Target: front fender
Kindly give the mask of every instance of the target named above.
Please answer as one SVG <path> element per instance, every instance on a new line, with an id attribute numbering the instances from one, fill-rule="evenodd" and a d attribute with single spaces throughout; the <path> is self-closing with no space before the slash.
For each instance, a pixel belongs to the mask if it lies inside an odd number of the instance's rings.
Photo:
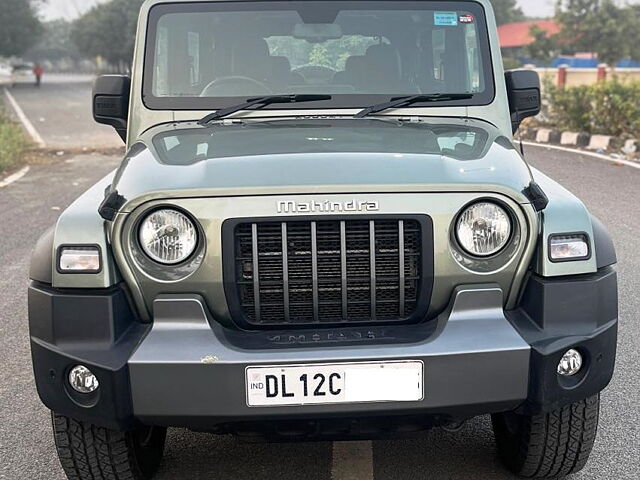
<path id="1" fill-rule="evenodd" d="M 106 222 L 99 216 L 98 209 L 104 198 L 104 192 L 113 179 L 113 172 L 78 198 L 71 206 L 62 213 L 56 225 L 43 236 L 38 243 L 32 259 L 31 272 L 31 279 L 51 285 L 55 288 L 66 288 L 99 289 L 108 288 L 120 282 L 121 278 L 113 258 L 109 242 Z M 99 246 L 103 256 L 102 261 L 103 265 L 102 272 L 95 274 L 84 274 L 60 273 L 56 267 L 56 260 L 59 249 L 65 246 L 81 246 L 83 245 Z"/>
<path id="2" fill-rule="evenodd" d="M 603 267 L 610 266 L 617 262 L 614 245 L 606 229 L 596 217 L 592 216 L 583 203 L 571 193 L 556 182 L 539 171 L 532 168 L 533 177 L 549 198 L 549 204 L 541 214 L 541 227 L 538 250 L 533 268 L 535 273 L 543 277 L 557 277 L 575 275 L 593 274 Z M 583 233 L 589 237 L 591 256 L 588 260 L 557 263 L 551 261 L 549 255 L 549 241 L 552 235 Z"/>

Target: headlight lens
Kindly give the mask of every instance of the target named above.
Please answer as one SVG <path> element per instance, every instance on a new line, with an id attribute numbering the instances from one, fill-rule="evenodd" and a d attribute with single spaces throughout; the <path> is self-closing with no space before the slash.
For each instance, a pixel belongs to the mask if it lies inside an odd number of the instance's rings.
<path id="1" fill-rule="evenodd" d="M 507 244 L 510 238 L 512 227 L 510 217 L 504 209 L 494 203 L 482 202 L 473 205 L 466 209 L 460 216 L 457 223 L 456 232 L 459 244 L 469 254 L 479 257 L 486 257 L 494 255 L 501 251 Z"/>
<path id="2" fill-rule="evenodd" d="M 173 265 L 181 263 L 188 259 L 196 249 L 198 238 L 197 228 L 187 216 L 178 211 L 169 209 L 162 209 L 154 212 L 147 216 L 140 226 L 139 237 L 140 243 L 145 253 L 156 262 L 168 265 Z"/>
<path id="3" fill-rule="evenodd" d="M 572 235 L 555 235 L 550 238 L 550 257 L 553 262 L 571 261 L 580 260 L 587 260 L 590 256 L 590 250 L 588 237 L 583 234 L 576 234 Z"/>

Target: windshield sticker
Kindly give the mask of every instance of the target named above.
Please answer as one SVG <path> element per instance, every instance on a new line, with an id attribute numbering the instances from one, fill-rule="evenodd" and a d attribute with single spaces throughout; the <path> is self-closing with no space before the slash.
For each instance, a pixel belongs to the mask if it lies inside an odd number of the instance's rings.
<path id="1" fill-rule="evenodd" d="M 434 12 L 434 26 L 458 26 L 458 16 L 456 12 Z"/>
<path id="2" fill-rule="evenodd" d="M 469 24 L 474 23 L 475 19 L 475 17 L 471 14 L 464 14 L 459 16 L 459 21 L 462 24 Z"/>

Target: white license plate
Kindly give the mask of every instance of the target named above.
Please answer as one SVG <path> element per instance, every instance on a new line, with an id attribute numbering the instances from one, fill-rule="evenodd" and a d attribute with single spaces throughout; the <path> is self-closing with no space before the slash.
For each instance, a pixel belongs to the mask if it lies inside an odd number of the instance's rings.
<path id="1" fill-rule="evenodd" d="M 308 405 L 350 403 L 393 402 L 412 402 L 424 400 L 423 376 L 424 364 L 420 361 L 391 361 L 393 362 L 324 364 L 258 367 L 250 367 L 246 369 L 247 404 L 251 407 Z"/>

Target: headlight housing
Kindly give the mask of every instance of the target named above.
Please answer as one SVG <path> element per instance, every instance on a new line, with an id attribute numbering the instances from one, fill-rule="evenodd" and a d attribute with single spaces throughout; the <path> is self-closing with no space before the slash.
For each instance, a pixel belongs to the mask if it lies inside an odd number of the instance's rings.
<path id="1" fill-rule="evenodd" d="M 458 218 L 456 226 L 456 236 L 459 244 L 465 252 L 475 257 L 489 257 L 497 254 L 506 247 L 511 237 L 512 229 L 512 221 L 505 209 L 492 202 L 480 202 L 470 206 L 463 211 Z"/>
<path id="2" fill-rule="evenodd" d="M 145 254 L 155 262 L 166 265 L 177 265 L 187 260 L 195 251 L 198 241 L 198 232 L 196 226 L 185 214 L 173 209 L 161 209 L 149 214 L 141 223 L 139 229 L 139 242 Z"/>

